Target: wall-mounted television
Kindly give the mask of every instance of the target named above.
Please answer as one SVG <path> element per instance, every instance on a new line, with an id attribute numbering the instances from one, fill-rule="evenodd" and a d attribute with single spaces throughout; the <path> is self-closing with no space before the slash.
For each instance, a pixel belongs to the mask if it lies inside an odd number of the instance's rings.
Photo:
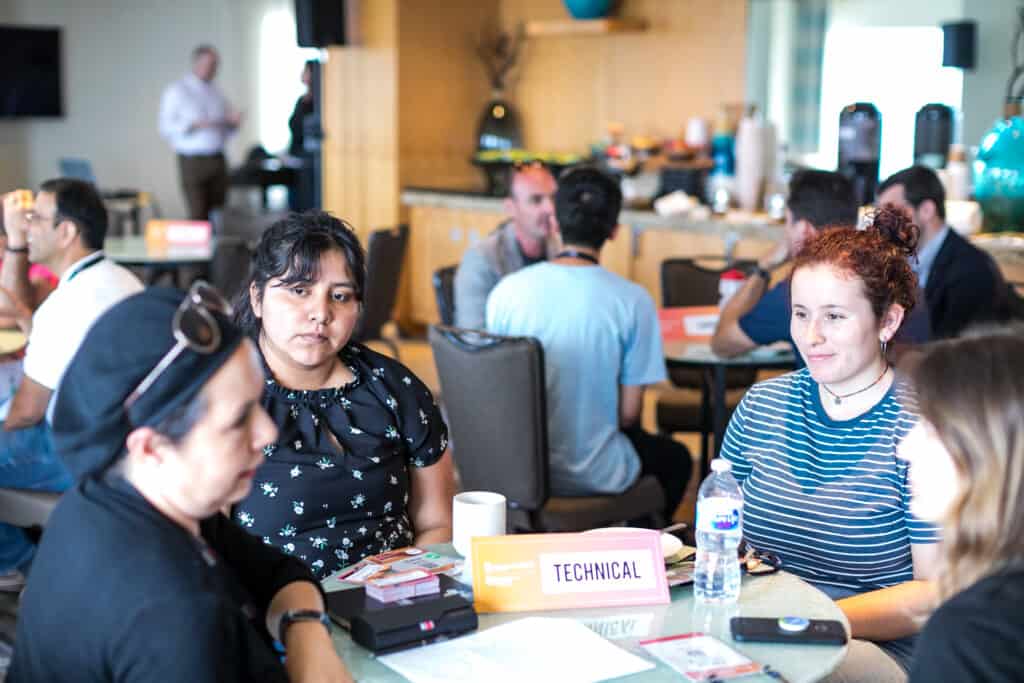
<path id="1" fill-rule="evenodd" d="M 59 117 L 63 115 L 62 95 L 61 29 L 7 25 L 0 25 L 0 118 L 37 117 Z"/>

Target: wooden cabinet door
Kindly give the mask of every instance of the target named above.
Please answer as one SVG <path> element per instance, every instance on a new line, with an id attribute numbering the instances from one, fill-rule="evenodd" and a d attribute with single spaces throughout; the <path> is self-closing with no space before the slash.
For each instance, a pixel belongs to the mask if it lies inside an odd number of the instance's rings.
<path id="1" fill-rule="evenodd" d="M 413 206 L 410 215 L 410 252 L 409 256 L 410 272 L 409 284 L 410 300 L 410 315 L 414 324 L 437 324 L 439 318 L 433 286 L 433 274 L 439 268 L 459 264 L 466 249 L 484 237 L 503 220 L 502 213 L 475 211 L 426 206 Z"/>

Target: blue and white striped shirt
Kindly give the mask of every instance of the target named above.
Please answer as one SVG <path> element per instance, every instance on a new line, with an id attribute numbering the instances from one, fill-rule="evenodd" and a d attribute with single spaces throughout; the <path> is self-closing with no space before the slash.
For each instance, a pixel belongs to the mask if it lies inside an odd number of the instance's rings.
<path id="1" fill-rule="evenodd" d="M 912 580 L 913 574 L 910 545 L 939 542 L 939 529 L 914 518 L 909 511 L 910 494 L 907 463 L 896 458 L 896 447 L 917 421 L 916 403 L 907 386 L 898 379 L 878 404 L 854 420 L 831 420 L 822 407 L 818 386 L 806 368 L 753 386 L 738 406 L 725 433 L 721 455 L 730 461 L 745 496 L 743 525 L 744 537 L 756 548 L 778 553 L 785 569 L 809 581 L 848 588 L 860 593 Z"/>

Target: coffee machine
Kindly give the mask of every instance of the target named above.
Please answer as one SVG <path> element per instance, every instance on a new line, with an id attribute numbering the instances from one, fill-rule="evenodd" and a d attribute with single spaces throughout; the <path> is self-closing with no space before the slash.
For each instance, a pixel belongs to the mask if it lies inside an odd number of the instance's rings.
<path id="1" fill-rule="evenodd" d="M 871 103 L 857 102 L 843 108 L 840 113 L 838 140 L 838 172 L 850 179 L 854 185 L 856 197 L 861 205 L 873 203 L 878 183 L 881 134 L 881 117 L 877 108 Z"/>
<path id="2" fill-rule="evenodd" d="M 926 166 L 936 170 L 944 168 L 947 163 L 950 149 L 953 139 L 954 117 L 952 108 L 943 104 L 930 103 L 923 106 L 917 113 L 915 119 L 914 164 Z"/>

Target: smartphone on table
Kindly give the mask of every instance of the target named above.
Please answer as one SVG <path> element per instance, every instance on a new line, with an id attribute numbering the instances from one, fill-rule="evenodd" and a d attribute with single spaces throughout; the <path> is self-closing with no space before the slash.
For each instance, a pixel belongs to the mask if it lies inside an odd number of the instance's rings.
<path id="1" fill-rule="evenodd" d="M 745 642 L 788 643 L 842 645 L 846 643 L 848 638 L 845 628 L 840 621 L 832 620 L 807 619 L 800 617 L 765 618 L 745 617 L 735 617 L 730 620 L 731 635 L 736 641 Z"/>

